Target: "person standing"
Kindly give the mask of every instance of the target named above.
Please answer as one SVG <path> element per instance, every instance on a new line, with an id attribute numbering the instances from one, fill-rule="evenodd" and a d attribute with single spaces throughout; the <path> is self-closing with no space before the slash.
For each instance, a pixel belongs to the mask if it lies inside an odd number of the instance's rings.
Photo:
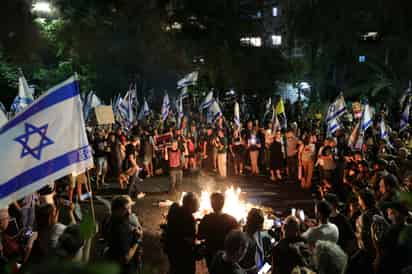
<path id="1" fill-rule="evenodd" d="M 312 180 L 314 165 L 315 157 L 316 153 L 315 150 L 315 146 L 311 141 L 311 136 L 307 135 L 304 139 L 303 145 L 301 147 L 300 145 L 300 150 L 299 154 L 300 164 L 302 168 L 301 185 L 302 188 L 306 189 L 310 189 L 312 185 Z"/>
<path id="2" fill-rule="evenodd" d="M 253 131 L 249 139 L 248 140 L 248 146 L 251 164 L 251 171 L 252 175 L 259 175 L 258 158 L 259 160 L 259 151 L 261 147 L 261 142 L 256 133 L 256 131 Z"/>
<path id="3" fill-rule="evenodd" d="M 165 160 L 169 162 L 170 183 L 169 188 L 169 193 L 174 193 L 176 192 L 176 188 L 182 183 L 183 178 L 182 161 L 181 162 L 182 157 L 182 153 L 178 146 L 178 142 L 175 138 L 172 142 L 171 148 L 169 150 L 167 146 L 165 148 Z"/>
<path id="4" fill-rule="evenodd" d="M 225 133 L 223 129 L 219 129 L 217 138 L 215 139 L 215 143 L 217 152 L 218 172 L 219 176 L 222 178 L 226 178 L 227 176 L 227 157 L 228 141 L 225 135 Z"/>
<path id="5" fill-rule="evenodd" d="M 244 166 L 245 158 L 245 150 L 246 152 L 244 141 L 240 133 L 240 129 L 235 129 L 233 133 L 233 138 L 232 143 L 230 147 L 230 150 L 232 154 L 234 162 L 234 172 L 236 176 L 241 175 L 243 175 Z"/>
<path id="6" fill-rule="evenodd" d="M 281 136 L 281 132 L 277 131 L 275 135 L 274 140 L 271 144 L 269 148 L 270 154 L 270 166 L 271 180 L 274 181 L 280 180 L 282 179 L 281 174 L 281 170 L 283 167 L 283 163 L 284 159 L 282 149 Z"/>
<path id="7" fill-rule="evenodd" d="M 210 271 L 211 267 L 212 261 L 217 252 L 224 249 L 224 242 L 225 238 L 230 231 L 238 228 L 239 226 L 235 218 L 230 215 L 226 214 L 222 212 L 224 206 L 225 198 L 223 194 L 219 193 L 213 193 L 210 198 L 213 212 L 205 216 L 201 221 L 199 225 L 198 232 L 198 240 L 205 240 L 206 249 L 206 253 L 205 257 L 208 268 Z"/>
<path id="8" fill-rule="evenodd" d="M 298 178 L 298 157 L 299 147 L 301 143 L 300 141 L 295 135 L 294 130 L 290 129 L 286 132 L 287 144 L 287 169 L 288 175 L 290 180 L 297 180 Z"/>
<path id="9" fill-rule="evenodd" d="M 166 251 L 168 256 L 170 268 L 170 274 L 195 274 L 196 270 L 195 259 L 195 251 L 194 253 L 196 234 L 196 223 L 193 214 L 199 209 L 199 202 L 197 196 L 193 193 L 187 193 L 183 198 L 182 206 L 174 203 L 169 210 L 167 217 Z"/>

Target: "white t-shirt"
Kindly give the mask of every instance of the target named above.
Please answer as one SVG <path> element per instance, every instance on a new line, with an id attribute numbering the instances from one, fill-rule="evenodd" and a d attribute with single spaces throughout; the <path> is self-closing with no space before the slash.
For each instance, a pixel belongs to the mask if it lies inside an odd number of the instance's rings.
<path id="1" fill-rule="evenodd" d="M 301 236 L 307 240 L 309 244 L 316 244 L 316 242 L 320 240 L 334 242 L 332 243 L 337 243 L 337 242 L 339 238 L 339 232 L 337 226 L 334 224 L 329 222 L 326 224 L 321 224 L 315 227 L 310 228 L 305 232 Z"/>

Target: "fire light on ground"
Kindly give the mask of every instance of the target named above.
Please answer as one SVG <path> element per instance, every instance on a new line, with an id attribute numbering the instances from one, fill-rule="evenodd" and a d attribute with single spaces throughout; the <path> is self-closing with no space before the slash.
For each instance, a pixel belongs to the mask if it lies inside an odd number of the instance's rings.
<path id="1" fill-rule="evenodd" d="M 249 211 L 253 208 L 260 208 L 262 207 L 244 201 L 241 197 L 242 192 L 240 188 L 236 188 L 232 186 L 225 190 L 224 194 L 225 198 L 225 204 L 223 210 L 223 212 L 232 216 L 239 222 L 242 224 L 246 223 L 246 219 Z M 210 198 L 211 194 L 209 191 L 203 190 L 200 196 L 200 206 L 198 211 L 194 215 L 196 219 L 202 219 L 206 215 L 214 211 L 211 206 Z M 273 224 L 273 219 L 269 219 L 268 214 L 265 213 L 265 221 L 264 228 L 270 228 Z M 181 198 L 180 203 L 182 203 L 183 197 L 187 192 L 183 192 Z"/>

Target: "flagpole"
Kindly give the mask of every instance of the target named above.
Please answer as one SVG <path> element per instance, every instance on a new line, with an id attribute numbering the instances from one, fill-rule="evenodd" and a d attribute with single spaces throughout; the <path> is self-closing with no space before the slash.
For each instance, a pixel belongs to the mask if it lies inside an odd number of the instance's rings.
<path id="1" fill-rule="evenodd" d="M 93 200 L 94 194 L 92 190 L 92 187 L 90 179 L 89 169 L 87 169 L 86 172 L 87 182 L 91 196 L 90 194 L 90 202 L 92 217 L 94 224 L 96 224 L 96 218 L 94 204 Z"/>

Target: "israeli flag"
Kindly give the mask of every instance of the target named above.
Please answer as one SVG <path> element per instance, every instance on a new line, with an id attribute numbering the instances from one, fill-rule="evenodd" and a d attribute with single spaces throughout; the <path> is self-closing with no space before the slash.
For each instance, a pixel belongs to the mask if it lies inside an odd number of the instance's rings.
<path id="1" fill-rule="evenodd" d="M 238 102 L 235 102 L 234 109 L 234 122 L 237 127 L 240 128 L 240 107 Z"/>
<path id="2" fill-rule="evenodd" d="M 166 93 L 164 96 L 161 110 L 162 120 L 163 121 L 165 121 L 167 118 L 169 114 L 170 108 L 170 102 L 168 94 Z"/>
<path id="3" fill-rule="evenodd" d="M 385 122 L 386 121 L 382 118 L 379 126 L 380 128 L 380 138 L 383 140 L 388 140 L 389 138 L 389 136 Z"/>
<path id="4" fill-rule="evenodd" d="M 410 111 L 410 107 L 411 101 L 412 100 L 408 99 L 406 101 L 406 106 L 405 106 L 403 111 L 401 115 L 400 126 L 400 132 L 404 130 L 408 127 L 409 123 Z"/>
<path id="5" fill-rule="evenodd" d="M 329 137 L 333 135 L 337 130 L 341 128 L 341 126 L 337 118 L 335 118 L 333 119 L 328 121 L 327 124 L 327 136 Z"/>
<path id="6" fill-rule="evenodd" d="M 11 111 L 15 113 L 17 113 L 23 110 L 24 109 L 34 101 L 33 94 L 34 96 L 34 89 L 29 87 L 28 83 L 23 75 L 22 74 L 19 78 L 19 87 L 18 94 L 14 100 L 11 107 Z"/>
<path id="7" fill-rule="evenodd" d="M 177 101 L 177 127 L 179 128 L 181 127 L 181 123 L 182 119 L 184 116 L 183 102 L 183 98 L 181 96 Z"/>
<path id="8" fill-rule="evenodd" d="M 361 121 L 361 128 L 360 128 L 362 135 L 363 135 L 366 130 L 373 124 L 373 112 L 371 108 L 367 102 L 364 105 Z"/>
<path id="9" fill-rule="evenodd" d="M 151 112 L 147 102 L 145 99 L 144 102 L 143 106 L 140 111 L 138 118 L 138 120 L 142 120 L 144 119 L 148 116 L 149 116 Z"/>
<path id="10" fill-rule="evenodd" d="M 185 87 L 191 86 L 196 84 L 198 79 L 198 72 L 196 71 L 191 73 L 190 73 L 183 78 L 177 82 L 177 89 L 181 89 Z"/>
<path id="11" fill-rule="evenodd" d="M 209 123 L 214 122 L 215 122 L 218 117 L 222 116 L 222 112 L 218 102 L 215 100 L 211 106 L 209 108 L 208 112 L 207 119 Z"/>
<path id="12" fill-rule="evenodd" d="M 184 99 L 189 97 L 189 92 L 188 87 L 183 87 L 180 93 L 179 98 L 180 98 Z"/>
<path id="13" fill-rule="evenodd" d="M 344 114 L 346 113 L 346 104 L 343 95 L 341 95 L 343 94 L 339 95 L 337 99 L 329 106 L 328 111 L 326 117 L 326 121 L 328 124 L 330 120 L 336 119 L 340 117 Z"/>
<path id="14" fill-rule="evenodd" d="M 97 97 L 93 91 L 91 91 L 86 98 L 86 102 L 84 104 L 84 115 L 85 121 L 88 121 L 90 114 L 93 108 L 100 106 L 102 104 L 101 100 Z"/>
<path id="15" fill-rule="evenodd" d="M 202 110 L 209 108 L 212 104 L 214 100 L 213 95 L 213 91 L 210 91 L 204 99 L 202 103 L 201 103 L 199 107 L 201 111 Z"/>
<path id="16" fill-rule="evenodd" d="M 66 175 L 74 173 L 78 174 L 93 166 L 92 153 L 87 139 L 77 78 L 72 77 L 48 91 L 34 102 L 25 110 L 7 123 L 0 130 L 0 142 L 2 149 L 2 156 L 0 160 L 0 208 L 6 207 L 10 204 L 40 189 L 46 185 Z"/>

